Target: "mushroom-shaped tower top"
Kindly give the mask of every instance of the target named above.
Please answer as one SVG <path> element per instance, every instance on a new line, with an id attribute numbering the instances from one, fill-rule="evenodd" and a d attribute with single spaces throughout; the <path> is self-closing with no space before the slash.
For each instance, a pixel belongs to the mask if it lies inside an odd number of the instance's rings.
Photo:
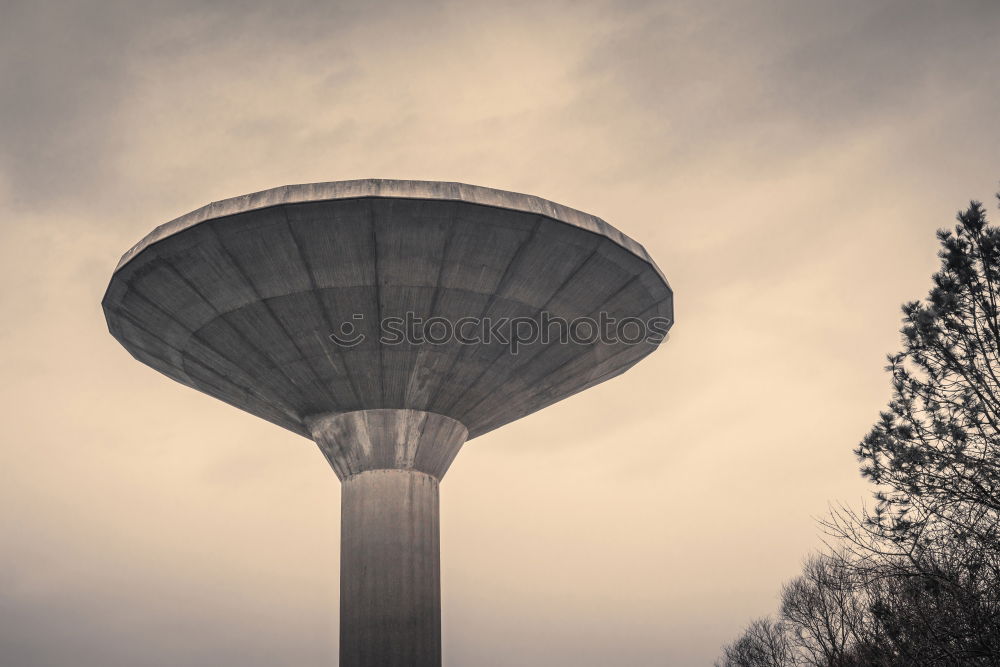
<path id="1" fill-rule="evenodd" d="M 599 218 L 536 197 L 456 183 L 414 181 L 358 180 L 282 187 L 213 203 L 158 227 L 122 257 L 102 303 L 111 332 L 135 358 L 176 380 L 309 438 L 312 418 L 364 410 L 401 409 L 440 414 L 463 424 L 471 439 L 626 371 L 656 347 L 672 321 L 672 292 L 644 248 Z"/>
<path id="2" fill-rule="evenodd" d="M 345 667 L 441 667 L 438 484 L 465 440 L 482 434 L 621 373 L 655 349 L 672 323 L 672 290 L 642 247 L 598 218 L 535 197 L 454 183 L 363 180 L 282 187 L 211 204 L 157 228 L 121 259 L 102 303 L 111 332 L 137 359 L 176 380 L 315 440 L 342 482 L 340 666 Z"/>

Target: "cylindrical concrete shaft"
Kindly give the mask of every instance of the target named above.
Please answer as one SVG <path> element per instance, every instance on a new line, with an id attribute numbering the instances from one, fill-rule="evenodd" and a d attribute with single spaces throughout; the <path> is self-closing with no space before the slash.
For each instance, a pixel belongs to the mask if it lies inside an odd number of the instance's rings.
<path id="1" fill-rule="evenodd" d="M 397 469 L 377 469 L 352 475 L 343 481 L 342 492 L 340 666 L 345 667 L 441 667 L 439 519 L 439 481 L 431 475 L 413 470 Z"/>

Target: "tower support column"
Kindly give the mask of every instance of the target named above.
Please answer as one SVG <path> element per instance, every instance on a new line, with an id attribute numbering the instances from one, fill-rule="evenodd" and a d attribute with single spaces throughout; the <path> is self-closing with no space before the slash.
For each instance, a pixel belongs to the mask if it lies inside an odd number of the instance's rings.
<path id="1" fill-rule="evenodd" d="M 441 667 L 439 483 L 469 434 L 463 424 L 444 415 L 408 409 L 375 409 L 316 415 L 306 420 L 314 439 L 342 482 L 341 517 L 341 594 L 340 667 Z"/>
<path id="2" fill-rule="evenodd" d="M 440 567 L 439 542 L 439 481 L 431 475 L 413 470 L 383 469 L 359 473 L 343 481 L 341 519 L 340 667 L 441 667 Z"/>

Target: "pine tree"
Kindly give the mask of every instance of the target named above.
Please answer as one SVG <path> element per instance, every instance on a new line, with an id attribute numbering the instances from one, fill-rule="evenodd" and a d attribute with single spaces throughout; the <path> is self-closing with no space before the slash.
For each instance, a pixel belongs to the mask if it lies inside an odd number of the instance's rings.
<path id="1" fill-rule="evenodd" d="M 960 214 L 954 231 L 939 230 L 941 269 L 932 277 L 934 286 L 925 301 L 904 304 L 903 351 L 888 358 L 894 393 L 888 408 L 856 450 L 864 475 L 880 486 L 877 511 L 869 518 L 888 539 L 933 549 L 941 531 L 997 549 L 1000 512 L 1000 293 L 1000 229 L 988 225 L 985 210 L 980 202 L 974 202 Z"/>

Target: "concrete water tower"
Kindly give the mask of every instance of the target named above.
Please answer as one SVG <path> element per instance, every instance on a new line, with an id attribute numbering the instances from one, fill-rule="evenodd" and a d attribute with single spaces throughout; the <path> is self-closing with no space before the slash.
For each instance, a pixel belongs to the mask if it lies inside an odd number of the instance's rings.
<path id="1" fill-rule="evenodd" d="M 672 323 L 672 291 L 644 248 L 599 218 L 536 197 L 455 183 L 362 180 L 281 187 L 211 204 L 156 228 L 121 258 L 102 302 L 110 332 L 135 358 L 179 382 L 315 441 L 342 483 L 340 664 L 345 667 L 436 667 L 441 664 L 438 485 L 463 443 L 622 373 L 655 349 Z"/>

